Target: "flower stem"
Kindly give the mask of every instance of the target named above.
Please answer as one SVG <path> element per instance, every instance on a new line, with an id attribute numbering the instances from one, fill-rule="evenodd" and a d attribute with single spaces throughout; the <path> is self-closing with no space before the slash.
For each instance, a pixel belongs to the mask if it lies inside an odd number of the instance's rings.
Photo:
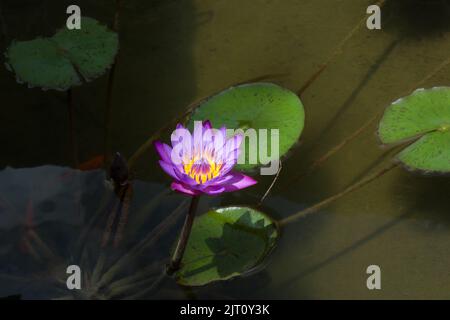
<path id="1" fill-rule="evenodd" d="M 193 196 L 189 209 L 188 213 L 185 220 L 178 243 L 171 261 L 167 271 L 169 275 L 173 274 L 175 271 L 179 270 L 181 263 L 188 241 L 191 231 L 199 201 L 199 196 Z"/>
<path id="2" fill-rule="evenodd" d="M 348 144 L 354 140 L 358 137 L 363 133 L 380 117 L 381 113 L 379 111 L 373 116 L 360 127 L 355 131 L 341 141 L 330 149 L 324 154 L 317 159 L 310 165 L 306 171 L 298 175 L 296 175 L 290 179 L 288 185 L 290 185 L 313 172 L 335 154 L 342 149 Z"/>

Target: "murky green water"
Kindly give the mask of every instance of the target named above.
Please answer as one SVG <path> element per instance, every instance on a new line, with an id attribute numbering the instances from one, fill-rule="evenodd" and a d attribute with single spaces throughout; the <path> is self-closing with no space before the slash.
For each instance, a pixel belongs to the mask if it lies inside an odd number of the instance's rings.
<path id="1" fill-rule="evenodd" d="M 216 1 L 194 0 L 126 0 L 121 15 L 120 48 L 113 99 L 111 149 L 129 157 L 152 133 L 183 111 L 190 102 L 233 84 L 264 75 L 275 74 L 273 81 L 294 91 L 299 89 L 364 16 L 370 1 L 348 0 L 238 0 Z M 364 188 L 344 197 L 326 208 L 285 228 L 280 242 L 264 270 L 244 278 L 195 289 L 181 289 L 168 280 L 151 293 L 146 292 L 171 248 L 181 221 L 171 226 L 144 255 L 130 261 L 116 276 L 125 277 L 154 265 L 148 276 L 132 284 L 120 297 L 171 298 L 282 298 L 290 299 L 391 298 L 450 298 L 450 203 L 448 199 L 449 177 L 422 176 L 397 168 Z M 358 29 L 324 72 L 302 95 L 307 117 L 303 139 L 284 163 L 280 180 L 265 204 L 265 209 L 276 218 L 285 217 L 340 191 L 369 172 L 391 161 L 377 140 L 375 124 L 314 172 L 292 182 L 292 176 L 307 171 L 308 166 L 394 100 L 409 93 L 447 58 L 450 51 L 450 10 L 447 1 L 418 1 L 390 1 L 383 10 L 383 30 Z M 17 168 L 3 170 L 0 175 L 2 207 L 0 214 L 0 296 L 21 293 L 25 298 L 64 297 L 69 293 L 56 289 L 55 273 L 64 278 L 65 267 L 72 257 L 71 245 L 89 217 L 103 204 L 111 206 L 111 191 L 103 185 L 104 175 L 102 171 L 76 172 L 67 168 L 72 165 L 65 93 L 33 89 L 17 84 L 12 74 L 0 67 L 0 94 L 3 113 L 0 122 L 1 166 Z M 153 149 L 142 157 L 132 174 L 136 181 L 124 248 L 113 254 L 120 257 L 154 229 L 184 199 L 181 195 L 162 195 L 160 204 L 154 205 L 148 202 L 168 187 L 169 180 L 159 169 Z M 0 4 L 2 28 L 1 51 L 5 49 L 12 39 L 24 40 L 53 33 L 66 20 L 65 7 L 75 1 L 2 0 Z M 107 76 L 74 90 L 79 158 L 81 162 L 103 153 Z M 35 228 L 51 248 L 53 257 L 41 247 L 38 259 L 26 249 L 22 251 L 25 219 L 31 207 L 34 211 Z M 202 200 L 201 211 L 212 205 L 238 203 L 255 204 L 271 181 L 268 177 L 260 179 L 259 187 L 234 195 Z M 84 14 L 109 24 L 114 14 L 112 1 L 77 1 Z M 366 287 L 366 267 L 373 264 L 380 265 L 382 272 L 382 290 L 369 291 Z M 450 85 L 448 74 L 450 67 L 445 67 L 419 86 L 426 87 Z M 100 253 L 93 246 L 85 262 L 93 278 Z"/>

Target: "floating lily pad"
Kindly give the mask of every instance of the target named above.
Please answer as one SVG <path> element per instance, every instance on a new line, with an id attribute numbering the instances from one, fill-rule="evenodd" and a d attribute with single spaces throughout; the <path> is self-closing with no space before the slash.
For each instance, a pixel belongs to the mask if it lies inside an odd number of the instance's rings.
<path id="1" fill-rule="evenodd" d="M 189 286 L 201 286 L 216 281 L 229 279 L 246 273 L 259 265 L 273 248 L 278 237 L 278 229 L 272 220 L 262 213 L 253 209 L 245 207 L 227 207 L 211 211 L 197 218 L 194 223 L 193 228 L 182 262 L 182 266 L 176 275 L 178 284 Z"/>
<path id="2" fill-rule="evenodd" d="M 99 22 L 91 18 L 83 18 L 81 22 L 82 26 L 81 30 L 70 30 L 66 28 L 61 29 L 53 38 L 60 48 L 64 50 L 68 59 L 75 65 L 84 78 L 89 81 L 100 76 L 113 64 L 118 48 L 118 37 L 116 33 L 108 30 L 106 26 L 99 24 Z"/>
<path id="3" fill-rule="evenodd" d="M 387 108 L 381 121 L 379 127 L 379 136 L 382 142 L 388 144 L 404 142 L 415 139 L 418 139 L 398 154 L 398 159 L 408 167 L 412 169 L 416 169 L 428 172 L 444 173 L 450 171 L 450 88 L 444 87 L 437 87 L 427 90 L 421 89 L 417 90 L 410 96 L 400 99 Z"/>
<path id="4" fill-rule="evenodd" d="M 208 99 L 195 110 L 190 119 L 190 126 L 193 126 L 193 121 L 199 121 L 210 120 L 214 128 L 218 128 L 222 126 L 232 129 L 255 129 L 257 137 L 257 144 L 261 141 L 267 145 L 267 155 L 272 156 L 271 147 L 270 130 L 267 132 L 266 139 L 262 139 L 258 129 L 279 129 L 279 157 L 283 156 L 298 140 L 303 130 L 305 117 L 303 105 L 297 95 L 290 91 L 274 84 L 268 83 L 251 83 L 230 88 Z M 250 163 L 249 150 L 249 142 L 247 138 L 241 147 L 246 149 L 245 158 L 245 163 L 236 165 L 238 170 L 248 170 L 261 165 L 259 154 L 259 144 L 257 148 L 257 163 Z"/>
<path id="5" fill-rule="evenodd" d="M 28 83 L 30 87 L 38 87 L 65 90 L 72 86 L 81 84 L 81 81 L 72 65 L 68 59 L 64 57 L 60 50 L 51 39 L 39 38 L 31 41 L 15 42 L 9 47 L 7 52 L 8 66 L 16 75 L 17 79 L 20 83 Z"/>
<path id="6" fill-rule="evenodd" d="M 8 68 L 15 73 L 18 81 L 27 83 L 31 87 L 40 87 L 45 89 L 66 90 L 75 85 L 79 85 L 84 81 L 90 81 L 103 74 L 113 63 L 118 50 L 118 35 L 91 18 L 83 17 L 81 21 L 81 29 L 70 30 L 64 27 L 51 38 L 39 38 L 28 41 L 14 41 L 5 53 Z"/>

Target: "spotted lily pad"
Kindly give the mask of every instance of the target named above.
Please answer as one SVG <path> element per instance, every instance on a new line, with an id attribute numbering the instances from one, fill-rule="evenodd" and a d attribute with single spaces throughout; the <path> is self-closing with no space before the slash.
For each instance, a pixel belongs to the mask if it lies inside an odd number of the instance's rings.
<path id="1" fill-rule="evenodd" d="M 428 172 L 443 173 L 450 172 L 450 88 L 444 87 L 437 87 L 430 89 L 419 89 L 409 96 L 398 100 L 388 107 L 384 114 L 379 126 L 379 136 L 382 142 L 386 144 L 390 144 L 416 140 L 402 151 L 398 154 L 397 158 L 409 168 Z"/>
<path id="2" fill-rule="evenodd" d="M 238 170 L 248 170 L 267 163 L 260 158 L 259 147 L 264 146 L 267 150 L 266 154 L 269 159 L 276 158 L 271 149 L 271 134 L 270 129 L 279 129 L 279 157 L 283 156 L 298 140 L 303 130 L 305 117 L 303 105 L 298 96 L 292 92 L 277 85 L 269 83 L 253 83 L 232 87 L 208 99 L 199 106 L 193 113 L 190 120 L 190 126 L 196 121 L 210 120 L 214 128 L 218 128 L 222 126 L 232 129 L 255 129 L 257 140 L 255 145 L 256 161 L 251 161 L 249 139 L 246 139 L 242 146 L 245 150 L 245 163 L 236 165 Z M 269 130 L 264 137 L 259 129 L 265 129 Z"/>
<path id="3" fill-rule="evenodd" d="M 258 266 L 273 248 L 278 237 L 278 230 L 273 221 L 263 213 L 247 207 L 226 207 L 207 212 L 195 220 L 182 263 L 182 267 L 176 274 L 178 283 L 187 286 L 201 286 L 216 281 L 229 279 L 246 273 Z"/>
<path id="4" fill-rule="evenodd" d="M 27 83 L 31 87 L 40 87 L 45 89 L 66 90 L 75 85 L 79 85 L 84 81 L 90 81 L 103 74 L 113 63 L 118 50 L 118 37 L 116 33 L 108 30 L 106 26 L 101 25 L 93 18 L 83 17 L 81 21 L 81 29 L 70 30 L 66 28 L 61 29 L 52 38 L 39 38 L 28 41 L 14 41 L 5 53 L 8 68 L 15 73 L 18 81 Z"/>

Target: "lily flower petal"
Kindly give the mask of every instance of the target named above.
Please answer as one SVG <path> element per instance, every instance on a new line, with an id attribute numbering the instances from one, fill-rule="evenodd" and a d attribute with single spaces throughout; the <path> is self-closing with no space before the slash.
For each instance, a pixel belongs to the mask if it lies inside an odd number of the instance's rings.
<path id="1" fill-rule="evenodd" d="M 176 182 L 172 182 L 171 187 L 172 190 L 176 191 L 189 195 L 194 196 L 199 194 L 199 192 L 194 190 L 187 187 L 181 183 Z"/>
<path id="2" fill-rule="evenodd" d="M 225 192 L 230 192 L 235 191 L 249 187 L 257 183 L 257 181 L 250 177 L 241 173 L 237 172 L 233 172 L 217 180 L 216 184 L 205 188 L 204 192 L 210 194 L 214 193 L 215 194 Z"/>
<path id="3" fill-rule="evenodd" d="M 212 129 L 212 126 L 210 121 L 208 120 L 207 120 L 202 123 L 203 127 L 204 130 L 211 129 Z"/>
<path id="4" fill-rule="evenodd" d="M 213 186 L 211 187 L 205 188 L 205 190 L 203 190 L 203 193 L 214 196 L 217 195 L 222 194 L 220 193 L 226 192 L 226 191 L 225 187 L 221 186 Z"/>
<path id="5" fill-rule="evenodd" d="M 233 177 L 230 184 L 225 185 L 225 187 L 228 192 L 231 191 L 243 189 L 251 186 L 256 184 L 258 182 L 257 181 L 249 176 L 239 173 L 235 172 L 237 173 L 231 173 L 230 175 L 234 176 Z"/>
<path id="6" fill-rule="evenodd" d="M 171 156 L 172 148 L 166 144 L 163 143 L 159 141 L 156 141 L 153 143 L 162 161 L 166 162 L 167 163 L 171 163 Z"/>
<path id="7" fill-rule="evenodd" d="M 176 173 L 177 170 L 175 169 L 173 165 L 166 162 L 162 160 L 160 160 L 159 163 L 162 169 L 169 175 L 173 178 L 177 180 L 178 180 L 178 177 Z"/>

